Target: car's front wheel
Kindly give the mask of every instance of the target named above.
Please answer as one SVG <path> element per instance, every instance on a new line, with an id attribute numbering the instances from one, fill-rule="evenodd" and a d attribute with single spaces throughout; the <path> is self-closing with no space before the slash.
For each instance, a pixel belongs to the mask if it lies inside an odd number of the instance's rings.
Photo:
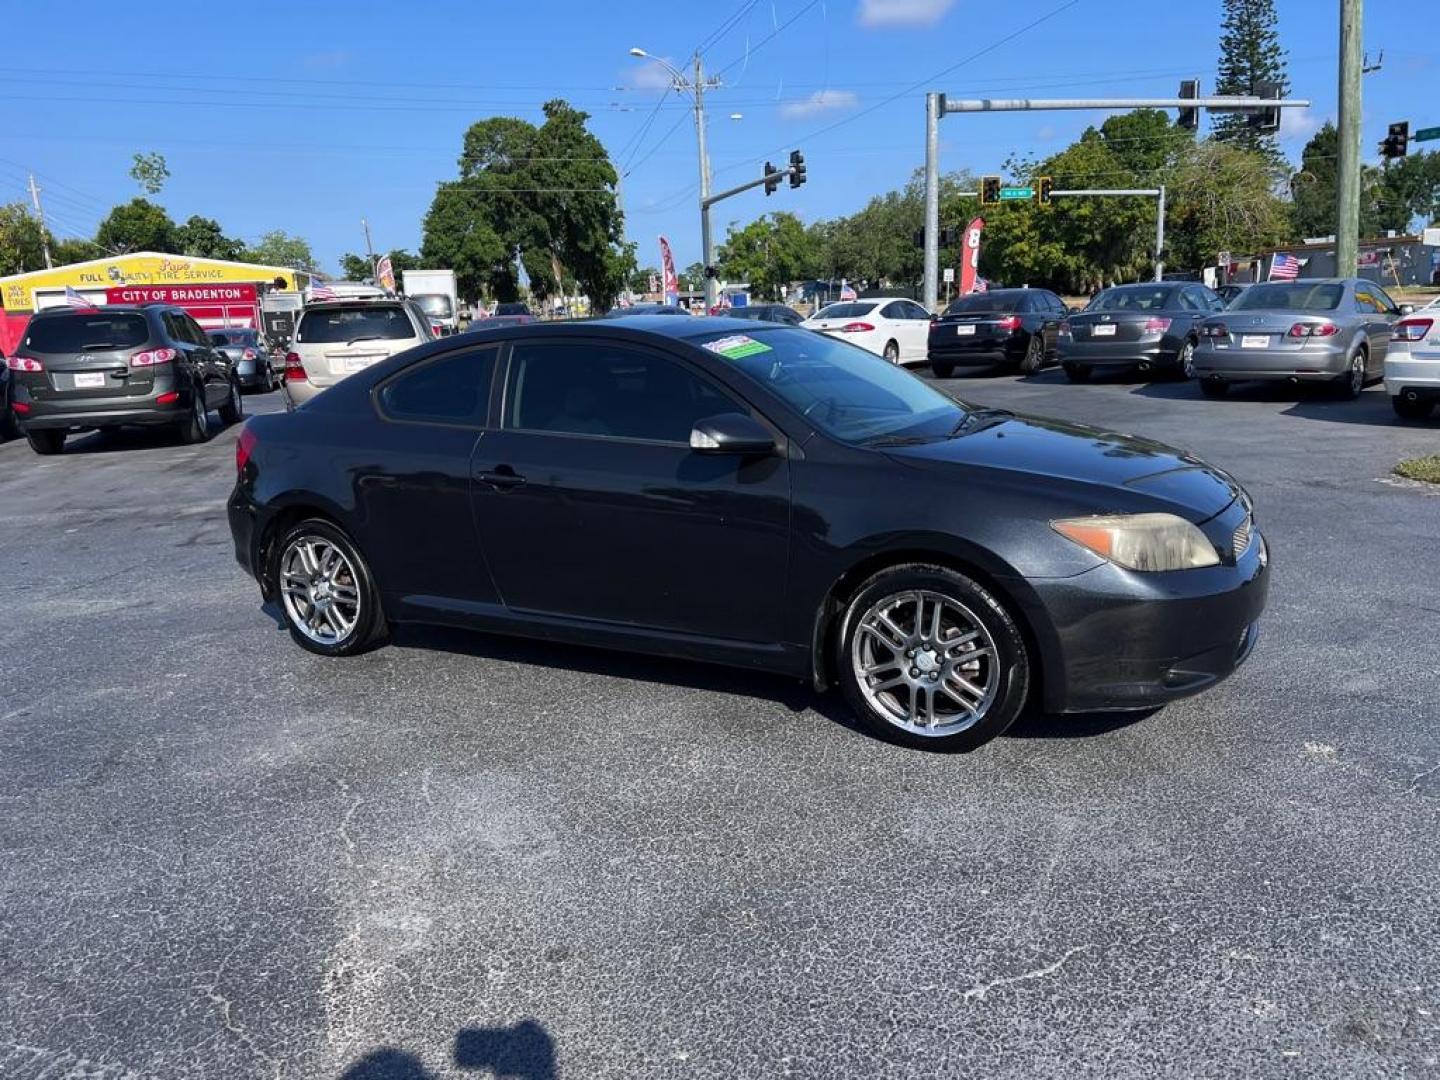
<path id="1" fill-rule="evenodd" d="M 909 746 L 941 750 L 971 750 L 1001 734 L 1015 720 L 1024 705 L 1030 686 L 1030 659 L 1018 625 L 998 599 L 975 581 L 947 567 L 925 564 L 907 564 L 883 570 L 864 583 L 847 606 L 837 639 L 836 669 L 845 698 L 860 719 L 874 734 Z"/>
<path id="2" fill-rule="evenodd" d="M 295 642 L 309 651 L 326 656 L 347 656 L 361 651 L 384 635 L 386 626 L 377 591 L 367 565 L 348 535 L 330 522 L 317 518 L 300 521 L 282 537 L 273 563 L 272 594 L 278 597 L 287 626 Z"/>
<path id="3" fill-rule="evenodd" d="M 1044 364 L 1045 352 L 1043 337 L 1037 333 L 1031 335 L 1026 350 L 1019 367 L 1021 373 L 1027 375 L 1037 373 Z"/>
<path id="4" fill-rule="evenodd" d="M 48 456 L 60 454 L 63 450 L 66 437 L 66 432 L 62 429 L 41 429 L 26 431 L 26 438 L 32 450 L 37 454 Z"/>
<path id="5" fill-rule="evenodd" d="M 892 340 L 886 343 L 883 350 L 883 355 L 884 359 L 893 364 L 898 364 L 899 360 L 899 348 L 898 343 Z"/>
<path id="6" fill-rule="evenodd" d="M 1188 339 L 1183 343 L 1177 358 L 1177 373 L 1182 378 L 1187 380 L 1195 378 L 1194 358 L 1196 345 L 1194 341 Z"/>
<path id="7" fill-rule="evenodd" d="M 238 379 L 231 378 L 229 389 L 226 401 L 219 407 L 219 414 L 223 422 L 228 425 L 232 425 L 241 421 L 244 415 L 241 390 Z"/>
<path id="8" fill-rule="evenodd" d="M 208 412 L 202 386 L 196 385 L 192 391 L 190 408 L 180 424 L 180 435 L 182 442 L 193 445 L 205 442 L 209 437 L 210 433 Z"/>
<path id="9" fill-rule="evenodd" d="M 930 365 L 934 376 L 938 378 L 950 378 L 953 374 L 955 366 L 953 362 L 939 361 L 932 360 Z"/>
<path id="10" fill-rule="evenodd" d="M 1351 356 L 1346 373 L 1337 380 L 1334 387 L 1336 396 L 1343 400 L 1353 400 L 1359 398 L 1364 388 L 1366 377 L 1366 366 L 1367 356 L 1364 350 L 1360 349 Z"/>

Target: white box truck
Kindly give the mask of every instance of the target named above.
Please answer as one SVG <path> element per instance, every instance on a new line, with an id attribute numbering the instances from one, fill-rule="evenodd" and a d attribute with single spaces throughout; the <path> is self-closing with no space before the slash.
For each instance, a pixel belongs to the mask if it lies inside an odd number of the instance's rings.
<path id="1" fill-rule="evenodd" d="M 458 332 L 458 296 L 455 273 L 449 269 L 402 270 L 402 285 L 404 295 L 417 304 L 430 320 L 432 328 L 437 335 L 450 335 Z"/>

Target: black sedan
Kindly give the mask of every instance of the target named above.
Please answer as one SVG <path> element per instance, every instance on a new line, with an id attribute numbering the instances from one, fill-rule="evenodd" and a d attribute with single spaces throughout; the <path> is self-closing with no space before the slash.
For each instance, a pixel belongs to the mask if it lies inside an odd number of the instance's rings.
<path id="1" fill-rule="evenodd" d="M 1161 282 L 1115 286 L 1098 293 L 1082 312 L 1070 316 L 1060 327 L 1057 350 L 1064 372 L 1073 382 L 1087 381 L 1095 371 L 1138 370 L 1194 378 L 1194 360 L 1200 321 L 1225 307 L 1221 298 L 1201 284 Z"/>
<path id="2" fill-rule="evenodd" d="M 727 314 L 731 317 L 752 321 L 757 321 L 790 325 L 800 325 L 804 320 L 800 314 L 786 304 L 754 304 L 731 309 Z"/>
<path id="3" fill-rule="evenodd" d="M 928 338 L 928 357 L 933 374 L 942 378 L 951 376 L 956 367 L 1012 365 L 1025 375 L 1038 371 L 1054 356 L 1059 326 L 1069 311 L 1058 295 L 1043 289 L 1000 289 L 958 298 L 932 321 Z"/>
<path id="4" fill-rule="evenodd" d="M 252 417 L 237 444 L 238 479 L 227 506 L 236 555 L 306 650 L 333 657 L 365 650 L 397 623 L 436 623 L 767 670 L 838 687 L 870 730 L 913 746 L 969 749 L 1004 731 L 1029 699 L 1051 711 L 1149 708 L 1201 690 L 1228 676 L 1250 653 L 1267 594 L 1267 555 L 1246 495 L 1230 477 L 1190 456 L 1147 440 L 957 403 L 922 380 L 852 345 L 804 330 L 729 320 L 636 319 L 524 326 L 431 342 L 356 373 L 293 412 Z"/>

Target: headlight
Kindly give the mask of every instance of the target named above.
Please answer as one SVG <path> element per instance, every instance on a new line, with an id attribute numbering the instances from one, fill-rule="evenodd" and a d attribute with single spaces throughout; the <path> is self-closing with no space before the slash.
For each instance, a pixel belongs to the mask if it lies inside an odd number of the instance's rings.
<path id="1" fill-rule="evenodd" d="M 1051 526 L 1060 534 L 1116 564 L 1136 571 L 1164 571 L 1217 565 L 1220 560 L 1215 548 L 1195 525 L 1175 515 L 1164 513 L 1143 513 L 1131 515 L 1105 515 L 1052 521 Z"/>

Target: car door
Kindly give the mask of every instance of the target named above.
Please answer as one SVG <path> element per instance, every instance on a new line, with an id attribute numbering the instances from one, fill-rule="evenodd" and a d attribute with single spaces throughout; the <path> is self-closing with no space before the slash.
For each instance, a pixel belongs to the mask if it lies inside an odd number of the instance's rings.
<path id="1" fill-rule="evenodd" d="M 209 382 L 213 377 L 209 370 L 210 366 L 208 351 L 196 343 L 192 336 L 183 314 L 178 310 L 167 310 L 162 312 L 160 318 L 170 344 L 181 357 L 180 367 L 188 378 L 202 388 L 207 406 L 215 404 Z"/>
<path id="2" fill-rule="evenodd" d="M 515 341 L 508 356 L 500 427 L 480 440 L 473 463 L 475 512 L 487 560 L 504 603 L 512 610 L 737 641 L 771 643 L 781 641 L 790 511 L 788 459 L 783 452 L 759 458 L 694 453 L 687 441 L 695 420 L 729 412 L 754 413 L 745 403 L 694 364 L 669 351 L 596 334 Z"/>
<path id="3" fill-rule="evenodd" d="M 1355 316 L 1360 324 L 1360 333 L 1368 346 L 1367 373 L 1373 375 L 1383 370 L 1383 358 L 1388 348 L 1390 325 L 1387 315 L 1387 305 L 1378 298 L 1379 290 L 1372 286 L 1360 286 L 1355 289 Z"/>
<path id="4" fill-rule="evenodd" d="M 1394 325 L 1401 316 L 1399 306 L 1385 290 L 1377 286 L 1372 292 L 1376 301 L 1380 316 L 1384 324 L 1383 334 L 1377 334 L 1382 339 L 1379 353 L 1372 350 L 1372 373 L 1380 373 L 1383 369 L 1383 360 L 1388 351 L 1389 343 L 1393 334 Z"/>
<path id="5" fill-rule="evenodd" d="M 908 358 L 923 361 L 928 357 L 928 343 L 930 324 L 929 312 L 921 305 L 913 301 L 905 300 L 902 305 L 907 318 L 910 350 Z"/>
<path id="6" fill-rule="evenodd" d="M 232 362 L 188 313 L 182 311 L 177 314 L 177 321 L 195 348 L 195 354 L 206 389 L 207 404 L 214 408 L 224 403 L 228 395 Z"/>

